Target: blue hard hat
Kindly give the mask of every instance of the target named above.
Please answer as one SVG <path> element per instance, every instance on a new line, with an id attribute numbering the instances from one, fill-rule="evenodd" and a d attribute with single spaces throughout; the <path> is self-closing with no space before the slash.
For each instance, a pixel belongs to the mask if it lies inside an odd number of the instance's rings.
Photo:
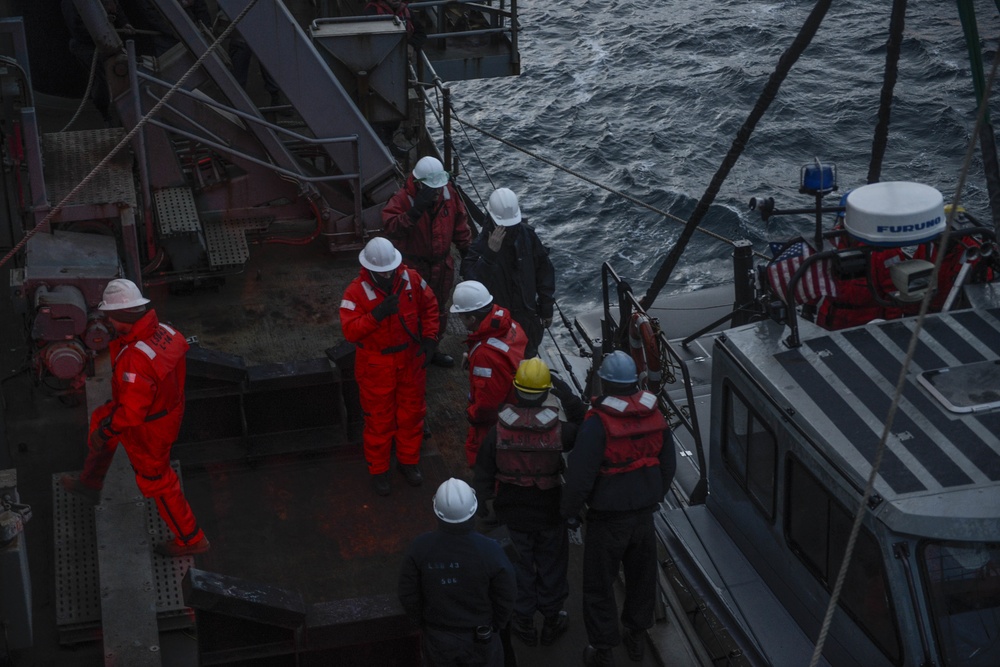
<path id="1" fill-rule="evenodd" d="M 627 384 L 636 383 L 638 379 L 636 364 L 630 355 L 621 351 L 614 351 L 603 359 L 602 363 L 597 372 L 598 377 L 606 381 L 622 384 Z"/>

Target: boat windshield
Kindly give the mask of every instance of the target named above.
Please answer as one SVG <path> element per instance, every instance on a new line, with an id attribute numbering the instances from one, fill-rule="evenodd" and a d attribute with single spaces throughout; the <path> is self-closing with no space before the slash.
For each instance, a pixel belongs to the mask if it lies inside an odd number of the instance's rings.
<path id="1" fill-rule="evenodd" d="M 1000 664 L 1000 544 L 940 542 L 927 542 L 922 545 L 920 562 L 929 599 L 943 664 L 947 665 L 973 667 L 994 667 Z"/>

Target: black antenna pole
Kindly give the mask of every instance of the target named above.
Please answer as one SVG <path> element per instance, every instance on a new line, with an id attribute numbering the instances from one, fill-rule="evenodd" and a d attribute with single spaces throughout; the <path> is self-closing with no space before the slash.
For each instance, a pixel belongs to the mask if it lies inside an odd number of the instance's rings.
<path id="1" fill-rule="evenodd" d="M 661 265 L 651 285 L 639 304 L 645 309 L 649 308 L 662 288 L 666 283 L 691 237 L 710 207 L 728 174 L 738 159 L 757 124 L 770 105 L 790 70 L 809 44 L 830 7 L 832 0 L 818 0 L 795 39 L 782 55 L 751 113 L 738 132 L 725 158 L 696 207 L 677 241 Z"/>

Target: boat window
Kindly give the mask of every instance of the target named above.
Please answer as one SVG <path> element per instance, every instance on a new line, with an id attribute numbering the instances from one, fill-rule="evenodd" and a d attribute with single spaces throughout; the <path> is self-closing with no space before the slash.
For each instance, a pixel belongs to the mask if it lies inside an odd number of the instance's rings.
<path id="1" fill-rule="evenodd" d="M 1000 544 L 939 542 L 926 542 L 919 549 L 919 561 L 932 615 L 943 664 L 967 667 L 994 667 L 1000 664 Z"/>
<path id="2" fill-rule="evenodd" d="M 727 384 L 724 394 L 724 424 L 722 434 L 722 454 L 729 470 L 763 513 L 770 519 L 774 518 L 775 474 L 777 458 L 776 439 L 761 417 L 733 387 Z"/>
<path id="3" fill-rule="evenodd" d="M 853 521 L 853 515 L 832 497 L 815 476 L 793 457 L 789 457 L 786 520 L 786 537 L 792 550 L 823 585 L 831 593 L 839 572 Z M 894 611 L 890 601 L 883 562 L 876 538 L 869 530 L 862 526 L 839 600 L 840 605 L 894 664 L 900 664 L 902 657 Z"/>

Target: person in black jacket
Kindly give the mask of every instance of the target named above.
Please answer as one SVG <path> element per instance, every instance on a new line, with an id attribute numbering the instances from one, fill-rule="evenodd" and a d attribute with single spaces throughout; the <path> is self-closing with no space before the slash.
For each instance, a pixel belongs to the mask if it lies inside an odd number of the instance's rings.
<path id="1" fill-rule="evenodd" d="M 514 320 L 522 326 L 529 340 L 524 358 L 535 357 L 545 329 L 550 326 L 553 318 L 555 285 L 555 270 L 549 258 L 549 250 L 542 244 L 534 230 L 521 215 L 517 195 L 507 188 L 499 188 L 491 195 L 487 208 L 495 225 L 491 231 L 484 227 L 471 246 L 461 265 L 461 273 L 464 280 L 477 280 L 485 285 L 493 296 L 496 303 L 509 309 Z"/>
<path id="2" fill-rule="evenodd" d="M 591 666 L 613 665 L 612 649 L 624 640 L 630 659 L 642 661 L 647 629 L 653 625 L 657 570 L 653 514 L 667 491 L 677 466 L 668 425 L 653 394 L 638 389 L 636 365 L 629 355 L 617 350 L 604 359 L 597 373 L 603 385 L 603 395 L 595 399 L 581 427 L 567 465 L 561 508 L 564 518 L 576 517 L 585 503 L 589 504 L 583 570 L 583 615 L 590 645 L 585 648 L 584 663 Z M 621 615 L 624 632 L 620 634 L 613 585 L 621 564 L 625 573 L 625 599 Z"/>
<path id="3" fill-rule="evenodd" d="M 404 557 L 399 577 L 398 590 L 399 599 L 407 613 L 421 628 L 425 664 L 435 667 L 462 667 L 469 665 L 500 667 L 504 664 L 504 655 L 498 631 L 509 623 L 516 592 L 516 584 L 512 565 L 498 542 L 473 531 L 478 503 L 474 492 L 465 481 L 451 478 L 441 484 L 434 497 L 433 506 L 438 519 L 438 529 L 416 537 Z"/>
<path id="4" fill-rule="evenodd" d="M 562 605 L 568 596 L 568 540 L 566 523 L 560 515 L 562 452 L 572 447 L 577 427 L 585 415 L 585 405 L 562 380 L 551 374 L 546 364 L 538 357 L 522 361 L 514 378 L 515 402 L 500 406 L 498 423 L 487 433 L 480 447 L 474 469 L 474 485 L 482 498 L 492 497 L 495 489 L 494 510 L 498 521 L 506 526 L 519 557 L 514 562 L 518 591 L 511 631 L 529 646 L 538 645 L 539 637 L 534 622 L 535 613 L 540 612 L 543 618 L 541 644 L 548 646 L 566 631 L 569 618 Z M 558 417 L 561 404 L 569 422 L 563 424 Z"/>

